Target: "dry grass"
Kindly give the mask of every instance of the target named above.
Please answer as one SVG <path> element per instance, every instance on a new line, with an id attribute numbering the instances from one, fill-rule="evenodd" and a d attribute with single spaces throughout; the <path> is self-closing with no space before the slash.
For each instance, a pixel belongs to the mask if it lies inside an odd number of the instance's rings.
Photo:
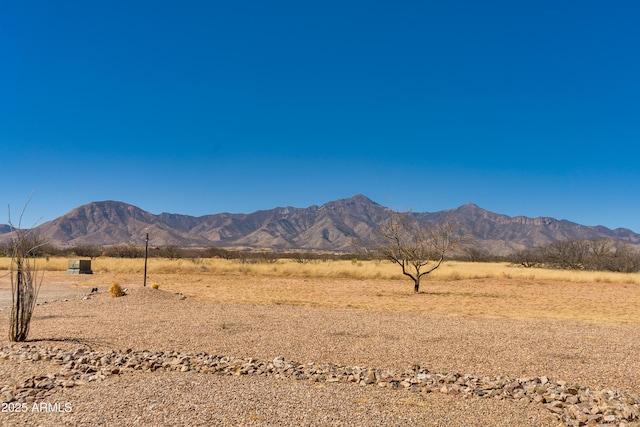
<path id="1" fill-rule="evenodd" d="M 192 298 L 221 302 L 266 305 L 284 305 L 370 311 L 405 312 L 429 316 L 438 315 L 480 318 L 538 318 L 613 323 L 640 323 L 640 274 L 563 271 L 514 267 L 504 263 L 480 263 L 448 262 L 423 281 L 420 294 L 414 294 L 411 281 L 403 276 L 397 267 L 387 262 L 332 261 L 303 264 L 292 261 L 250 264 L 220 259 L 185 260 L 150 259 L 147 277 L 166 291 L 182 293 Z M 81 287 L 108 287 L 108 283 L 119 282 L 131 288 L 142 285 L 143 260 L 99 258 L 92 263 L 93 275 L 65 275 L 67 259 L 52 259 L 40 262 L 40 268 L 48 270 L 44 282 L 71 283 Z"/>
<path id="2" fill-rule="evenodd" d="M 109 292 L 112 297 L 120 297 L 126 295 L 122 288 L 118 283 L 113 283 L 109 289 Z"/>
<path id="3" fill-rule="evenodd" d="M 640 323 L 640 286 L 620 283 L 586 283 L 500 279 L 468 279 L 456 281 L 431 280 L 423 283 L 423 291 L 416 295 L 409 281 L 334 279 L 314 279 L 231 276 L 192 279 L 181 283 L 170 275 L 162 288 L 202 299 L 233 303 L 286 305 L 375 311 L 406 312 L 429 316 L 436 315 L 488 318 L 541 318 L 601 322 Z"/>
<path id="4" fill-rule="evenodd" d="M 148 264 L 148 274 L 184 274 L 241 275 L 266 277 L 325 278 L 338 278 L 368 280 L 372 279 L 395 280 L 408 280 L 401 273 L 398 266 L 387 261 L 315 261 L 304 264 L 291 260 L 278 260 L 274 262 L 242 262 L 238 260 L 210 259 L 186 259 L 172 260 L 160 258 L 151 258 Z M 640 273 L 627 273 L 555 270 L 514 266 L 508 263 L 478 263 L 451 261 L 446 262 L 429 276 L 427 280 L 444 281 L 456 281 L 472 279 L 516 279 L 571 282 L 578 283 L 613 283 L 640 284 Z M 92 270 L 97 273 L 133 274 L 142 273 L 144 267 L 142 259 L 113 258 L 99 257 L 92 262 Z M 45 271 L 66 271 L 68 258 L 52 257 L 38 260 L 38 269 Z M 0 258 L 0 270 L 9 270 L 10 258 Z"/>

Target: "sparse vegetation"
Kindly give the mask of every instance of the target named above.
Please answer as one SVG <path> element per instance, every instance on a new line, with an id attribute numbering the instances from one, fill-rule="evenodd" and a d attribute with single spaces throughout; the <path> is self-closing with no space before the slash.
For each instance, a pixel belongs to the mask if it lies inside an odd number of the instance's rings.
<path id="1" fill-rule="evenodd" d="M 159 289 L 159 285 L 158 283 L 154 283 L 151 285 L 152 289 Z"/>
<path id="2" fill-rule="evenodd" d="M 433 226 L 425 226 L 418 221 L 408 213 L 401 214 L 391 213 L 389 219 L 380 225 L 378 240 L 371 243 L 370 248 L 375 256 L 384 258 L 400 266 L 402 270 L 402 274 L 412 279 L 414 283 L 414 292 L 418 293 L 422 277 L 429 274 L 440 267 L 445 258 L 458 244 L 461 238 L 459 227 L 452 221 L 445 218 Z"/>
<path id="3" fill-rule="evenodd" d="M 144 247 L 133 244 L 123 244 L 119 245 L 115 245 L 104 248 L 103 253 L 106 256 L 124 258 L 142 258 L 144 255 Z"/>
<path id="4" fill-rule="evenodd" d="M 530 250 L 522 250 L 514 252 L 509 259 L 514 264 L 529 268 L 536 267 L 571 270 L 606 271 L 627 273 L 640 272 L 640 251 L 625 242 L 603 239 L 605 240 L 568 240 L 556 242 Z"/>
<path id="5" fill-rule="evenodd" d="M 193 275 L 199 281 L 204 281 L 220 276 L 248 275 L 257 277 L 338 278 L 362 280 L 395 281 L 405 280 L 396 265 L 387 260 L 367 260 L 357 261 L 355 265 L 349 260 L 342 260 L 303 264 L 291 259 L 282 259 L 273 264 L 254 263 L 243 265 L 240 261 L 231 259 L 205 258 L 199 265 L 187 260 L 157 259 L 149 268 L 149 274 L 156 276 L 167 274 Z M 441 267 L 430 274 L 433 281 L 448 281 L 478 279 L 506 279 L 547 280 L 580 283 L 623 283 L 640 284 L 640 273 L 603 272 L 583 270 L 564 270 L 545 268 L 530 269 L 508 262 L 472 262 L 448 260 L 442 263 Z M 96 281 L 104 274 L 111 274 L 119 276 L 140 275 L 144 269 L 139 260 L 99 257 L 92 264 L 93 276 Z M 39 264 L 39 271 L 63 272 L 67 270 L 68 258 L 52 257 L 45 263 Z M 0 258 L 0 270 L 9 270 L 11 259 L 7 258 Z"/>
<path id="6" fill-rule="evenodd" d="M 361 268 L 347 260 L 302 264 L 292 259 L 279 261 L 275 264 L 241 264 L 238 260 L 216 259 L 202 259 L 209 272 L 205 272 L 188 260 L 159 260 L 150 267 L 150 272 L 166 292 L 173 293 L 181 292 L 202 299 L 225 303 L 283 305 L 361 310 L 408 312 L 419 314 L 455 316 L 565 319 L 612 322 L 640 322 L 637 307 L 640 303 L 640 273 L 631 273 L 564 270 L 539 268 L 529 269 L 505 262 L 497 263 L 446 261 L 430 275 L 429 287 L 416 296 L 407 286 L 398 266 L 388 261 L 361 260 Z M 94 274 L 90 276 L 70 276 L 66 274 L 67 258 L 53 258 L 41 265 L 56 282 L 72 279 L 88 289 L 108 283 L 131 283 L 141 287 L 139 260 L 100 257 L 93 264 Z M 0 258 L 0 270 L 9 270 L 9 260 Z"/>
<path id="7" fill-rule="evenodd" d="M 120 284 L 116 283 L 114 283 L 110 286 L 109 291 L 111 296 L 114 297 L 120 297 L 126 295 Z"/>
<path id="8" fill-rule="evenodd" d="M 11 278 L 12 300 L 10 319 L 9 337 L 11 341 L 21 342 L 26 340 L 29 332 L 32 316 L 36 303 L 38 294 L 42 281 L 38 279 L 38 271 L 36 267 L 36 255 L 43 255 L 42 249 L 47 243 L 31 229 L 21 229 L 22 214 L 16 229 L 13 225 L 9 214 L 9 224 L 12 230 L 13 234 L 8 246 L 11 257 L 9 270 Z"/>
<path id="9" fill-rule="evenodd" d="M 172 245 L 162 247 L 148 247 L 148 257 L 155 258 L 167 258 L 171 260 L 190 259 L 196 262 L 201 259 L 216 258 L 230 260 L 235 260 L 246 263 L 257 263 L 261 262 L 272 263 L 279 260 L 295 259 L 302 263 L 335 260 L 347 260 L 353 257 L 352 253 L 315 252 L 294 250 L 294 251 L 237 250 L 214 247 L 202 248 L 183 248 Z M 143 258 L 145 253 L 145 245 L 125 244 L 105 246 L 83 245 L 77 245 L 70 247 L 57 247 L 44 242 L 37 250 L 34 255 L 38 257 L 46 256 L 53 257 L 84 257 L 94 259 L 100 257 L 125 258 Z M 0 257 L 10 256 L 11 251 L 8 243 L 0 243 Z"/>
<path id="10" fill-rule="evenodd" d="M 93 260 L 100 256 L 102 253 L 102 249 L 95 246 L 89 245 L 75 245 L 71 250 L 71 254 L 75 256 L 80 257 L 89 258 Z"/>

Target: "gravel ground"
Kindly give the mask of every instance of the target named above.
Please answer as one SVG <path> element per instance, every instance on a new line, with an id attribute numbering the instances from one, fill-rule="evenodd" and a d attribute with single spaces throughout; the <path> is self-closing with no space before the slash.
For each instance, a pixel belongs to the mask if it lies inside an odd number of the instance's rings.
<path id="1" fill-rule="evenodd" d="M 157 351 L 177 350 L 184 353 L 210 353 L 271 360 L 278 356 L 301 362 L 322 362 L 400 370 L 419 364 L 434 372 L 513 377 L 543 376 L 596 389 L 640 390 L 640 344 L 637 338 L 637 325 L 578 323 L 540 320 L 486 319 L 454 317 L 432 317 L 403 314 L 279 306 L 232 305 L 181 299 L 175 294 L 149 289 L 132 289 L 126 297 L 113 299 L 103 292 L 86 300 L 76 298 L 37 306 L 32 324 L 29 345 L 73 350 L 81 347 L 91 350 L 127 349 Z M 104 381 L 52 392 L 46 403 L 70 403 L 71 413 L 0 413 L 0 425 L 258 425 L 360 426 L 379 425 L 470 426 L 542 426 L 559 424 L 549 411 L 537 404 L 430 393 L 426 395 L 354 384 L 332 383 L 325 384 L 257 376 L 219 376 L 211 374 L 143 372 L 136 371 L 108 377 Z M 5 360 L 0 366 L 4 386 L 18 384 L 30 375 L 57 369 L 47 362 Z M 6 325 L 9 311 L 3 309 L 0 320 Z"/>
<path id="2" fill-rule="evenodd" d="M 15 413 L 2 415 L 3 425 L 80 425 L 103 426 L 155 425 L 160 426 L 396 426 L 404 425 L 431 426 L 532 426 L 557 425 L 555 419 L 541 406 L 512 402 L 472 398 L 468 399 L 440 394 L 417 396 L 407 391 L 394 391 L 344 384 L 317 385 L 312 383 L 284 379 L 216 376 L 203 374 L 161 373 L 114 376 L 106 382 L 62 390 L 48 398 L 52 402 L 71 402 L 72 413 Z"/>

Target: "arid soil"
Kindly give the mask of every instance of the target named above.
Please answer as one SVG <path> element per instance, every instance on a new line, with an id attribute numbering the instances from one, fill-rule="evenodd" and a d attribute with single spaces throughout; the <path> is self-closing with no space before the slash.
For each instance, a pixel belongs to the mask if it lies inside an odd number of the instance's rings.
<path id="1" fill-rule="evenodd" d="M 27 345 L 34 351 L 41 349 L 63 352 L 92 351 L 178 352 L 192 355 L 204 353 L 270 361 L 280 356 L 304 364 L 314 362 L 403 372 L 416 364 L 434 373 L 517 378 L 542 376 L 593 390 L 608 389 L 636 392 L 640 389 L 640 343 L 637 323 L 586 322 L 552 319 L 523 319 L 436 315 L 371 310 L 294 306 L 283 304 L 257 304 L 221 303 L 189 294 L 182 300 L 175 291 L 155 290 L 132 283 L 127 296 L 112 299 L 107 290 L 112 278 L 93 277 L 90 285 L 105 280 L 97 294 L 84 299 L 91 286 L 77 286 L 87 278 L 59 276 L 41 292 L 40 304 L 36 308 Z M 541 403 L 436 392 L 427 393 L 368 384 L 299 380 L 273 375 L 223 375 L 197 372 L 125 370 L 98 381 L 82 382 L 72 387 L 57 387 L 36 400 L 49 410 L 35 411 L 30 400 L 27 412 L 1 412 L 0 425 L 179 425 L 264 426 L 268 425 L 351 426 L 406 425 L 431 426 L 533 426 L 559 425 L 558 418 Z M 18 390 L 27 378 L 60 371 L 63 366 L 50 360 L 0 359 L 0 388 Z M 7 301 L 8 281 L 0 281 L 0 301 Z M 0 323 L 8 325 L 9 309 L 0 310 Z M 10 344 L 4 333 L 0 345 L 7 348 Z M 216 287 L 216 278 L 211 278 L 208 286 Z M 640 425 L 635 420 L 625 425 Z"/>

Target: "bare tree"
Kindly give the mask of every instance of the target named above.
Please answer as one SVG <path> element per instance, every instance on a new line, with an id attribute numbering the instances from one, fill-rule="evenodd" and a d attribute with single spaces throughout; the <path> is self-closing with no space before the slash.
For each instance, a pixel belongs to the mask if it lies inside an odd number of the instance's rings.
<path id="1" fill-rule="evenodd" d="M 483 248 L 473 247 L 470 246 L 463 249 L 462 251 L 464 258 L 470 262 L 478 262 L 489 261 L 492 259 L 492 255 L 487 250 Z"/>
<path id="2" fill-rule="evenodd" d="M 513 253 L 509 258 L 512 263 L 528 267 L 542 267 L 562 269 L 625 272 L 640 272 L 640 250 L 627 242 L 609 239 L 600 240 L 568 240 L 558 241 L 529 250 L 525 249 Z"/>
<path id="3" fill-rule="evenodd" d="M 546 265 L 555 268 L 561 269 L 584 270 L 585 264 L 589 257 L 590 245 L 588 241 L 584 240 L 563 240 L 554 242 L 541 248 Z"/>
<path id="4" fill-rule="evenodd" d="M 13 234 L 10 243 L 12 261 L 10 270 L 12 289 L 12 304 L 9 337 L 11 341 L 21 342 L 26 340 L 29 332 L 31 319 L 36 302 L 42 279 L 38 280 L 35 256 L 40 248 L 45 244 L 44 240 L 35 234 L 32 229 L 21 229 L 22 214 L 17 228 L 12 225 L 9 212 L 9 224 L 12 228 Z"/>
<path id="5" fill-rule="evenodd" d="M 165 247 L 157 249 L 157 254 L 162 257 L 167 258 L 171 260 L 175 260 L 177 259 L 184 258 L 186 251 L 179 247 L 175 245 L 170 245 Z"/>
<path id="6" fill-rule="evenodd" d="M 522 266 L 526 268 L 539 267 L 543 264 L 542 256 L 542 252 L 539 247 L 532 249 L 524 249 L 518 250 L 514 252 L 508 257 L 509 261 L 513 264 Z"/>
<path id="7" fill-rule="evenodd" d="M 127 244 L 120 244 L 114 245 L 104 248 L 104 255 L 112 257 L 127 258 L 142 258 L 144 255 L 144 247 L 139 246 L 134 243 Z"/>
<path id="8" fill-rule="evenodd" d="M 447 217 L 433 226 L 425 226 L 418 221 L 409 213 L 391 213 L 390 218 L 379 227 L 379 238 L 375 245 L 375 251 L 378 255 L 387 259 L 398 265 L 402 268 L 402 273 L 412 279 L 414 283 L 414 291 L 418 293 L 422 277 L 439 268 L 446 257 L 460 242 L 462 238 L 461 231 L 456 222 Z"/>
<path id="9" fill-rule="evenodd" d="M 102 249 L 96 246 L 87 244 L 80 244 L 75 246 L 71 250 L 74 255 L 80 257 L 88 257 L 93 260 L 100 256 L 102 252 Z"/>

